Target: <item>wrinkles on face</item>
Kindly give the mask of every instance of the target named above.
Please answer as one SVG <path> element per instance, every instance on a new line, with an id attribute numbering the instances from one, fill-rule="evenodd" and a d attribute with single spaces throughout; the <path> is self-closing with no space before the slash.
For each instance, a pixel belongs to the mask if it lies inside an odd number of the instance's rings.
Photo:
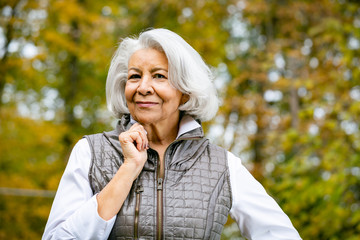
<path id="1" fill-rule="evenodd" d="M 172 126 L 177 125 L 179 118 L 179 112 L 178 108 L 181 103 L 183 95 L 182 93 L 171 85 L 168 79 L 168 62 L 164 53 L 153 49 L 143 49 L 135 52 L 129 60 L 128 75 L 128 79 L 125 88 L 125 96 L 130 113 L 135 120 L 143 124 L 156 124 L 160 123 Z"/>

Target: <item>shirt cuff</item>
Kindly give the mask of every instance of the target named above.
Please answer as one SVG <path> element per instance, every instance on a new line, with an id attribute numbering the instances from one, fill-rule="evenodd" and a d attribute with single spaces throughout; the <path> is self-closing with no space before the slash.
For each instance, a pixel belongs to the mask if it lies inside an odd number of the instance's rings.
<path id="1" fill-rule="evenodd" d="M 73 233 L 75 238 L 80 239 L 107 239 L 110 233 L 115 222 L 116 216 L 107 221 L 106 221 L 100 217 L 97 210 L 98 206 L 97 202 L 96 195 L 95 195 L 80 208 L 66 221 L 64 223 L 62 227 L 62 233 Z M 63 237 L 69 237 L 67 236 L 60 236 Z"/>

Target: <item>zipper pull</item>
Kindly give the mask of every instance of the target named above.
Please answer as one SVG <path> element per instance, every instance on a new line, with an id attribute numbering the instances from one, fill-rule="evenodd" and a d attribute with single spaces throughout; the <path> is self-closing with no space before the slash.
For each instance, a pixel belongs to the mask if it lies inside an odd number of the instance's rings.
<path id="1" fill-rule="evenodd" d="M 163 179 L 162 178 L 158 178 L 157 181 L 157 190 L 163 190 Z"/>
<path id="2" fill-rule="evenodd" d="M 143 185 L 137 185 L 135 192 L 138 193 L 140 193 L 144 191 L 143 187 L 141 186 Z"/>

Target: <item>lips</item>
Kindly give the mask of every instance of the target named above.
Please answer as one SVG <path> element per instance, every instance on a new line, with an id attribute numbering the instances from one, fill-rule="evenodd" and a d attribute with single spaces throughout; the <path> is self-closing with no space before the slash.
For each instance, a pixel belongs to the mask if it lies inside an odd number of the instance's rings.
<path id="1" fill-rule="evenodd" d="M 158 104 L 157 102 L 145 101 L 136 101 L 136 105 L 139 107 L 148 108 L 154 106 Z"/>

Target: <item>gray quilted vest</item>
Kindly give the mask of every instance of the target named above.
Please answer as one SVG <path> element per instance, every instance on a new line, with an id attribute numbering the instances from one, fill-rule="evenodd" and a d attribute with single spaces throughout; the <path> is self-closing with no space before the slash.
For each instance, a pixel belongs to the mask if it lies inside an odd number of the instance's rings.
<path id="1" fill-rule="evenodd" d="M 114 226 L 108 239 L 216 239 L 220 239 L 223 227 L 226 222 L 232 202 L 231 191 L 227 161 L 227 151 L 210 143 L 204 136 L 202 129 L 198 128 L 182 135 L 168 147 L 165 153 L 165 175 L 164 179 L 157 178 L 158 168 L 158 155 L 156 150 L 148 149 L 148 159 L 140 175 L 134 182 L 129 194 L 117 216 Z M 119 122 L 114 131 L 86 136 L 92 152 L 92 157 L 89 174 L 89 181 L 94 194 L 100 192 L 112 178 L 123 162 L 122 150 L 118 138 L 119 134 L 130 127 L 130 115 L 125 115 Z"/>

